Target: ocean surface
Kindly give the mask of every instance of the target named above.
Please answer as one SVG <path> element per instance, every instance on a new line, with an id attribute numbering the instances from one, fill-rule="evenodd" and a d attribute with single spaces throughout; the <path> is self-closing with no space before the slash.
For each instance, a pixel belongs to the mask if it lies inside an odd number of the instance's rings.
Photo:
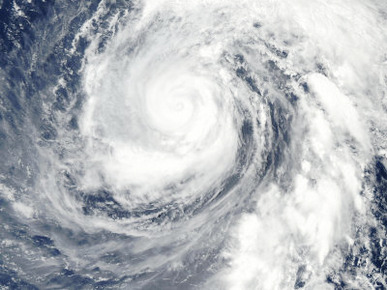
<path id="1" fill-rule="evenodd" d="M 374 0 L 256 0 L 196 0 L 104 0 L 86 1 L 64 0 L 0 0 L 0 289 L 233 289 L 387 289 L 387 2 Z"/>

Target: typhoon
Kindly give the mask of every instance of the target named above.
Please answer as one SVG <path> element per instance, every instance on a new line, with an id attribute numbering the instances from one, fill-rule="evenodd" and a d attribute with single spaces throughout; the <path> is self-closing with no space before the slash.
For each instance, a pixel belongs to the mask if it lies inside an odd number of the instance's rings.
<path id="1" fill-rule="evenodd" d="M 387 2 L 374 0 L 281 0 L 196 0 L 101 0 L 95 1 L 1 0 L 0 7 L 0 289 L 269 289 L 387 289 Z"/>

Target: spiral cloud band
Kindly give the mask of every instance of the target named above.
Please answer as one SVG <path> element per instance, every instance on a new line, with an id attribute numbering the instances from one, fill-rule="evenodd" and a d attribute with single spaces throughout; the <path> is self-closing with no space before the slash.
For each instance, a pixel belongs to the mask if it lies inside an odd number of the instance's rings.
<path id="1" fill-rule="evenodd" d="M 3 36 L 7 55 L 3 59 L 1 92 L 5 97 L 0 104 L 2 165 L 0 175 L 0 195 L 3 206 L 1 244 L 3 284 L 11 289 L 25 286 L 40 289 L 384 289 L 387 285 L 386 245 L 387 133 L 387 24 L 387 5 L 379 1 L 250 1 L 193 1 L 163 0 L 107 1 L 91 3 L 4 2 L 2 10 L 27 27 L 32 34 L 28 41 L 16 39 L 6 47 L 9 36 Z M 12 64 L 26 65 L 16 73 Z M 16 74 L 24 81 L 15 86 Z M 38 21 L 31 11 L 42 15 Z"/>

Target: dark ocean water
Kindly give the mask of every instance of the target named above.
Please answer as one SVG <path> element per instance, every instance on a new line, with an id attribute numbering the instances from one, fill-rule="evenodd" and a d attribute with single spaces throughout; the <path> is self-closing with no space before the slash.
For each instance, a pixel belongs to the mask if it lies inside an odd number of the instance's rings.
<path id="1" fill-rule="evenodd" d="M 315 2 L 241 1 L 201 1 L 193 3 L 186 1 L 2 1 L 0 7 L 0 289 L 385 289 L 387 285 L 387 55 L 387 5 L 375 1 Z"/>

